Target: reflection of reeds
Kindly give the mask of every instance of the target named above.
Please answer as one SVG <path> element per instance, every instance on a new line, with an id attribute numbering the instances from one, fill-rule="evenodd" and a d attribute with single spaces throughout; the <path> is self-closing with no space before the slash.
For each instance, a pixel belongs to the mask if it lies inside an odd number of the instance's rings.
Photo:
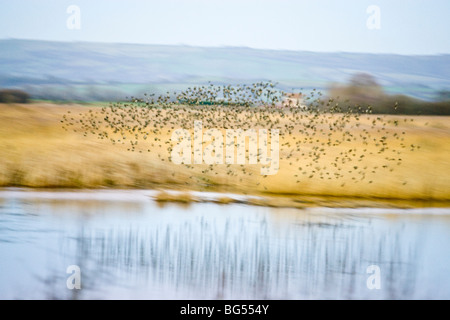
<path id="1" fill-rule="evenodd" d="M 292 221 L 271 221 L 267 215 L 230 216 L 223 220 L 205 215 L 196 216 L 174 223 L 161 222 L 143 225 L 125 225 L 106 228 L 84 227 L 79 234 L 74 234 L 76 260 L 84 263 L 84 273 L 95 287 L 122 286 L 133 288 L 133 284 L 146 288 L 142 293 L 144 299 L 147 295 L 156 298 L 229 298 L 260 299 L 337 298 L 412 298 L 415 270 L 415 244 L 408 238 L 402 238 L 401 233 L 382 223 L 377 227 L 377 222 L 369 218 L 349 220 L 329 217 L 306 217 Z M 366 288 L 366 266 L 378 263 L 390 285 L 376 295 Z M 106 274 L 105 279 L 94 279 L 97 274 Z"/>

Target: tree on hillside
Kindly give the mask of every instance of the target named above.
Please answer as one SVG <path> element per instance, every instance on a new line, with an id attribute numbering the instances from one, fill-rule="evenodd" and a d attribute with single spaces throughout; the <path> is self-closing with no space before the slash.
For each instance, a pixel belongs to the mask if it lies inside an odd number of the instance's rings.
<path id="1" fill-rule="evenodd" d="M 20 90 L 10 89 L 2 89 L 4 90 L 0 90 L 0 103 L 27 103 L 30 97 L 26 92 Z"/>
<path id="2" fill-rule="evenodd" d="M 329 94 L 333 97 L 338 97 L 350 100 L 354 103 L 366 104 L 370 104 L 376 101 L 385 96 L 382 86 L 376 81 L 376 78 L 369 74 L 365 73 L 355 73 L 349 80 L 347 84 L 341 85 L 333 85 L 329 90 Z"/>
<path id="3" fill-rule="evenodd" d="M 351 77 L 348 87 L 349 91 L 357 95 L 361 95 L 367 97 L 373 97 L 380 96 L 384 95 L 382 86 L 380 85 L 372 75 L 365 73 L 357 73 Z"/>

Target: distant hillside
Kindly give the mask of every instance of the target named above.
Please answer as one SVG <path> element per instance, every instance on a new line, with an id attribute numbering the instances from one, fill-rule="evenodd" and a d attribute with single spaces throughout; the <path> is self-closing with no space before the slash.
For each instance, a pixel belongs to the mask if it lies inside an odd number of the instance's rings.
<path id="1" fill-rule="evenodd" d="M 158 93 L 195 84 L 206 84 L 209 80 L 216 84 L 245 83 L 267 80 L 277 82 L 282 89 L 300 88 L 325 90 L 333 82 L 346 82 L 355 72 L 366 72 L 373 75 L 388 93 L 405 94 L 424 99 L 432 99 L 436 91 L 450 88 L 450 55 L 428 56 L 413 56 L 378 54 L 340 53 L 328 53 L 264 50 L 236 47 L 209 48 L 201 47 L 149 45 L 90 43 L 76 42 L 71 43 L 23 40 L 0 40 L 0 88 L 11 88 L 22 89 L 30 93 L 33 98 L 92 100 L 110 100 L 150 92 Z"/>

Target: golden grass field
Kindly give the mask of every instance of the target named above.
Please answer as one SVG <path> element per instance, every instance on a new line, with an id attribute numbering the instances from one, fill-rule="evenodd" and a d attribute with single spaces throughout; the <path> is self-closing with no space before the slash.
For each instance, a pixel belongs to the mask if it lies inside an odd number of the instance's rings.
<path id="1" fill-rule="evenodd" d="M 189 167 L 172 163 L 169 159 L 168 147 L 171 143 L 171 133 L 181 120 L 184 114 L 179 112 L 179 117 L 161 125 L 158 135 L 139 143 L 135 151 L 128 151 L 130 145 L 114 144 L 93 134 L 83 135 L 81 124 L 77 123 L 65 130 L 60 120 L 69 113 L 78 119 L 102 107 L 95 105 L 63 105 L 39 102 L 29 104 L 0 104 L 0 187 L 17 186 L 39 188 L 139 188 L 212 191 L 240 193 L 259 195 L 283 195 L 290 199 L 312 199 L 324 196 L 334 198 L 337 203 L 343 198 L 450 201 L 450 117 L 440 116 L 390 116 L 364 115 L 359 120 L 359 125 L 351 129 L 355 136 L 364 129 L 372 139 L 378 140 L 386 133 L 370 126 L 374 118 L 381 117 L 386 124 L 398 121 L 398 125 L 387 128 L 391 135 L 396 133 L 405 140 L 391 139 L 388 150 L 396 150 L 396 154 L 388 155 L 402 160 L 385 162 L 386 153 L 379 155 L 371 144 L 364 147 L 353 140 L 334 147 L 325 145 L 327 135 L 317 135 L 313 140 L 303 144 L 304 135 L 293 128 L 280 132 L 280 169 L 275 176 L 261 176 L 260 165 L 193 165 Z M 288 114 L 284 116 L 271 115 L 278 118 L 277 126 L 284 128 L 292 124 L 292 120 Z M 331 165 L 342 151 L 341 159 L 353 152 L 353 161 L 342 162 L 338 167 Z M 321 158 L 312 165 L 306 167 L 312 152 L 321 152 Z M 223 113 L 210 115 L 216 121 L 210 126 L 221 128 Z M 151 117 L 165 117 L 164 111 Z M 400 142 L 407 146 L 400 149 Z M 255 128 L 262 126 L 256 123 Z"/>

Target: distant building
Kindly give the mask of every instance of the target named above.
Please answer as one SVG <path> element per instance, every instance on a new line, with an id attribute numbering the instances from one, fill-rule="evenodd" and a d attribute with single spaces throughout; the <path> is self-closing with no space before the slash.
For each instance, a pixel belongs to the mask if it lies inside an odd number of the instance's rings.
<path id="1" fill-rule="evenodd" d="M 287 93 L 283 98 L 282 106 L 285 107 L 292 108 L 290 107 L 296 108 L 294 107 L 301 108 L 305 108 L 303 96 L 301 93 Z"/>

